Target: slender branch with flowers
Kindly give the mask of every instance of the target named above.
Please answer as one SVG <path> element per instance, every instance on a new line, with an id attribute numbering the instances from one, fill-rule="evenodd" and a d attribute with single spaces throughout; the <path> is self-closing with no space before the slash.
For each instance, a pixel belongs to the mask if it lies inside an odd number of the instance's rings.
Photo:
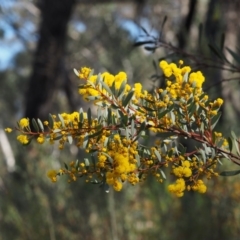
<path id="1" fill-rule="evenodd" d="M 172 175 L 177 179 L 167 187 L 169 191 L 179 197 L 183 196 L 185 190 L 189 190 L 205 193 L 207 188 L 204 182 L 204 176 L 208 179 L 219 175 L 217 167 L 223 157 L 240 166 L 240 156 L 237 138 L 233 132 L 231 138 L 224 138 L 220 132 L 213 131 L 221 115 L 219 110 L 224 101 L 219 98 L 212 102 L 202 88 L 205 78 L 201 72 L 191 72 L 190 66 L 183 66 L 183 61 L 180 60 L 178 65 L 161 61 L 159 65 L 166 77 L 166 88 L 155 89 L 152 94 L 142 88 L 141 83 L 135 83 L 133 87 L 127 83 L 127 76 L 125 72 L 121 72 L 114 76 L 107 72 L 95 76 L 93 70 L 85 67 L 75 71 L 76 75 L 84 82 L 79 85 L 79 94 L 87 101 L 92 101 L 97 110 L 93 114 L 90 108 L 86 112 L 82 109 L 78 112 L 57 114 L 58 116 L 49 114 L 49 120 L 43 122 L 39 119 L 32 119 L 31 128 L 29 118 L 22 118 L 15 129 L 20 133 L 16 139 L 23 145 L 29 144 L 35 138 L 40 145 L 46 142 L 50 144 L 57 142 L 59 149 L 63 149 L 66 143 L 74 144 L 79 148 L 84 149 L 88 156 L 81 161 L 71 162 L 58 170 L 50 170 L 47 175 L 54 183 L 60 175 L 69 175 L 69 182 L 75 181 L 79 178 L 85 178 L 85 181 L 95 184 L 103 184 L 111 186 L 117 191 L 121 190 L 125 182 L 134 185 L 144 180 L 149 175 L 154 175 L 159 183 L 166 179 L 165 169 L 170 168 Z M 178 140 L 181 136 L 189 140 L 198 142 L 194 151 L 189 152 Z M 154 134 L 157 138 L 153 146 L 146 146 L 146 138 L 150 139 Z M 240 170 L 230 172 L 223 172 L 222 175 L 229 176 L 240 173 Z M 232 151 L 234 144 L 236 149 L 236 155 Z M 11 132 L 12 128 L 6 128 L 6 132 Z"/>

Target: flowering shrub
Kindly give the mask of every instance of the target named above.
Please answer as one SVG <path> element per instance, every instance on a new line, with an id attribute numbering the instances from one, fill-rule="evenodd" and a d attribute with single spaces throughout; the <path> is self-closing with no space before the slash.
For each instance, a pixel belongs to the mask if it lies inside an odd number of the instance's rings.
<path id="1" fill-rule="evenodd" d="M 141 83 L 135 83 L 133 87 L 127 84 L 127 76 L 125 72 L 121 72 L 114 76 L 107 72 L 95 75 L 91 69 L 85 67 L 78 71 L 74 70 L 76 74 L 83 82 L 79 87 L 79 94 L 87 101 L 92 101 L 96 108 L 96 112 L 92 113 L 90 108 L 86 113 L 81 108 L 79 112 L 74 112 L 70 114 L 62 113 L 57 116 L 49 114 L 49 120 L 43 122 L 39 119 L 32 119 L 32 128 L 28 118 L 21 119 L 15 129 L 21 133 L 16 139 L 24 145 L 29 144 L 33 138 L 40 144 L 58 142 L 59 149 L 63 149 L 66 143 L 73 144 L 84 150 L 89 156 L 80 161 L 71 162 L 61 169 L 48 171 L 48 176 L 54 183 L 60 175 L 69 175 L 69 182 L 74 181 L 78 178 L 85 177 L 86 181 L 96 184 L 106 184 L 111 186 L 117 191 L 121 191 L 124 181 L 134 185 L 142 181 L 150 174 L 156 177 L 157 181 L 161 183 L 166 177 L 164 169 L 169 168 L 176 181 L 168 186 L 169 191 L 179 197 L 183 196 L 185 190 L 192 190 L 201 193 L 205 193 L 207 189 L 203 179 L 218 176 L 216 169 L 222 158 L 226 158 L 239 165 L 240 161 L 238 145 L 238 140 L 233 132 L 231 138 L 225 139 L 221 133 L 213 131 L 220 117 L 219 109 L 223 103 L 222 99 L 210 100 L 207 94 L 201 89 L 205 79 L 201 72 L 191 72 L 190 66 L 182 66 L 184 61 L 179 61 L 179 66 L 173 63 L 169 64 L 165 61 L 161 61 L 159 65 L 166 77 L 166 88 L 155 89 L 152 94 L 142 88 Z M 194 151 L 189 152 L 179 141 L 179 137 L 194 140 L 199 143 Z M 146 146 L 146 138 L 150 139 L 153 134 L 158 138 L 153 146 Z M 240 171 L 222 172 L 221 175 L 227 176 L 238 174 Z M 237 153 L 233 155 L 232 148 L 234 142 Z M 8 133 L 13 129 L 7 128 Z"/>

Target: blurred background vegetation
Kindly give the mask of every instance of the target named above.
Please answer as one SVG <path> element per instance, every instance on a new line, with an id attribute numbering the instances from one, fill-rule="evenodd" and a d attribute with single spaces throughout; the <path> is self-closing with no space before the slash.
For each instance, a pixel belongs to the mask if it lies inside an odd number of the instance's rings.
<path id="1" fill-rule="evenodd" d="M 221 0 L 104 0 L 0 0 L 0 172 L 0 240 L 17 239 L 15 240 L 63 239 L 80 240 L 108 239 L 115 240 L 125 239 L 134 240 L 157 239 L 167 240 L 176 239 L 217 239 L 238 239 L 240 234 L 240 185 L 239 176 L 228 178 L 220 177 L 207 182 L 208 192 L 203 195 L 188 192 L 181 200 L 172 196 L 165 190 L 167 185 L 158 183 L 150 177 L 146 182 L 134 187 L 125 186 L 123 191 L 106 194 L 102 188 L 79 181 L 68 185 L 66 178 L 61 178 L 57 184 L 52 184 L 46 176 L 47 169 L 61 167 L 64 163 L 83 157 L 76 147 L 71 146 L 60 152 L 56 146 L 38 146 L 34 144 L 24 147 L 17 143 L 15 134 L 6 135 L 3 130 L 6 126 L 14 126 L 17 120 L 24 116 L 46 119 L 49 113 L 69 112 L 88 107 L 79 97 L 77 92 L 78 80 L 71 69 L 86 66 L 94 68 L 96 72 L 109 71 L 114 74 L 122 70 L 126 71 L 130 82 L 140 82 L 149 90 L 162 84 L 161 78 L 151 78 L 152 74 L 161 75 L 160 70 L 155 71 L 153 62 L 158 64 L 159 58 L 165 58 L 169 61 L 183 60 L 195 69 L 202 70 L 206 78 L 205 88 L 211 98 L 222 97 L 225 101 L 222 118 L 218 129 L 228 135 L 231 129 L 240 134 L 238 121 L 240 116 L 239 74 L 240 70 L 239 54 L 240 26 L 239 22 L 240 2 L 236 0 L 225 1 Z M 155 51 L 151 51 L 144 45 L 134 48 L 134 43 L 158 37 L 161 32 L 161 40 L 157 39 L 158 47 Z M 237 169 L 237 166 L 225 163 L 224 169 Z M 162 28 L 165 16 L 167 20 Z M 167 182 L 172 181 L 169 176 Z"/>

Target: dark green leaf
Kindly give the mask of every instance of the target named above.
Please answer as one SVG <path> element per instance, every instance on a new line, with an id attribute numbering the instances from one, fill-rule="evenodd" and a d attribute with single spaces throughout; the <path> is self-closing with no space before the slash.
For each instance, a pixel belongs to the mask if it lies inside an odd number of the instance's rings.
<path id="1" fill-rule="evenodd" d="M 239 64 L 240 64 L 240 55 L 233 51 L 227 47 L 226 48 L 227 50 L 231 55 L 235 61 Z"/>
<path id="2" fill-rule="evenodd" d="M 68 165 L 65 163 L 64 162 L 65 169 L 68 170 Z"/>
<path id="3" fill-rule="evenodd" d="M 50 113 L 48 117 L 49 123 L 49 128 L 53 129 L 54 124 L 54 120 L 51 114 Z"/>
<path id="4" fill-rule="evenodd" d="M 145 130 L 146 126 L 145 120 L 144 122 L 142 122 L 138 130 L 138 134 L 142 133 L 140 132 L 144 130 Z"/>
<path id="5" fill-rule="evenodd" d="M 172 136 L 176 136 L 176 133 L 170 132 L 159 132 L 161 133 L 157 133 L 157 136 L 165 139 Z"/>
<path id="6" fill-rule="evenodd" d="M 134 94 L 134 93 L 133 89 L 132 91 L 130 91 L 124 99 L 123 98 L 122 104 L 125 108 L 126 107 L 128 103 L 129 103 L 132 98 Z"/>
<path id="7" fill-rule="evenodd" d="M 139 41 L 134 43 L 135 48 L 136 47 L 141 46 L 147 44 L 152 44 L 155 42 L 151 40 L 149 41 Z"/>
<path id="8" fill-rule="evenodd" d="M 158 119 L 160 119 L 166 115 L 169 111 L 169 109 L 168 109 L 166 110 L 165 110 L 161 112 L 158 113 Z"/>
<path id="9" fill-rule="evenodd" d="M 225 34 L 223 33 L 221 34 L 221 38 L 220 47 L 223 52 L 223 50 L 225 42 Z"/>
<path id="10" fill-rule="evenodd" d="M 213 46 L 212 44 L 208 44 L 209 47 L 212 52 L 221 60 L 226 61 L 226 57 L 225 56 L 222 52 L 221 49 L 220 49 L 215 45 Z"/>
<path id="11" fill-rule="evenodd" d="M 221 116 L 221 112 L 218 112 L 218 114 L 212 117 L 211 122 L 211 129 L 213 130 L 218 122 Z"/>
<path id="12" fill-rule="evenodd" d="M 230 152 L 232 152 L 232 149 L 233 145 L 231 137 L 228 137 L 227 139 Z"/>
<path id="13" fill-rule="evenodd" d="M 89 127 L 91 124 L 91 108 L 89 108 L 87 112 L 87 116 Z"/>
<path id="14" fill-rule="evenodd" d="M 108 127 L 111 123 L 112 125 L 112 112 L 111 108 L 108 108 L 107 110 L 108 112 L 107 121 Z"/>
<path id="15" fill-rule="evenodd" d="M 118 91 L 117 97 L 118 97 L 124 92 L 126 85 L 127 81 L 125 79 L 121 84 L 121 85 Z"/>
<path id="16" fill-rule="evenodd" d="M 236 175 L 240 173 L 240 170 L 234 170 L 232 171 L 224 171 L 219 174 L 219 175 L 224 176 L 232 176 Z"/>
<path id="17" fill-rule="evenodd" d="M 32 122 L 32 124 L 36 132 L 39 132 L 39 128 L 37 123 L 35 119 L 33 117 Z"/>

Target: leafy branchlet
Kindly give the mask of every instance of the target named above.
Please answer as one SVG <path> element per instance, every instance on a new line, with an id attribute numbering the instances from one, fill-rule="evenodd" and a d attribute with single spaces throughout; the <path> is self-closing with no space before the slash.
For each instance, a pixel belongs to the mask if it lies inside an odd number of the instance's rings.
<path id="1" fill-rule="evenodd" d="M 231 138 L 225 139 L 221 133 L 213 131 L 221 115 L 219 110 L 224 101 L 219 98 L 210 102 L 208 95 L 201 90 L 205 79 L 201 72 L 191 72 L 191 67 L 183 66 L 183 61 L 179 61 L 179 66 L 173 63 L 169 64 L 165 61 L 161 61 L 159 65 L 166 77 L 166 87 L 162 89 L 156 89 L 152 94 L 142 89 L 141 83 L 135 83 L 133 87 L 127 84 L 127 76 L 125 72 L 121 72 L 114 76 L 106 72 L 95 76 L 91 69 L 85 67 L 80 70 L 74 70 L 77 76 L 85 82 L 79 86 L 79 93 L 87 101 L 93 102 L 96 107 L 96 112 L 92 113 L 91 108 L 86 112 L 82 110 L 70 114 L 64 113 L 56 115 L 49 115 L 48 121 L 44 121 L 32 119 L 33 131 L 30 127 L 29 118 L 20 119 L 16 128 L 20 133 L 16 139 L 24 145 L 29 144 L 35 137 L 40 145 L 45 142 L 52 144 L 58 141 L 59 149 L 63 149 L 66 143 L 74 144 L 78 147 L 85 150 L 89 157 L 85 158 L 81 161 L 77 160 L 65 165 L 62 169 L 49 171 L 48 176 L 53 182 L 57 182 L 57 176 L 68 175 L 70 182 L 82 177 L 94 184 L 107 184 L 111 186 L 117 191 L 121 191 L 124 181 L 134 185 L 142 181 L 149 175 L 154 175 L 159 183 L 166 179 L 164 170 L 170 167 L 172 175 L 176 177 L 176 181 L 168 186 L 169 191 L 179 197 L 183 196 L 185 190 L 192 190 L 201 193 L 206 192 L 207 188 L 203 180 L 204 176 L 209 179 L 214 176 L 218 176 L 216 168 L 222 158 L 226 158 L 239 165 L 240 161 L 237 137 L 233 133 Z M 179 136 L 189 140 L 194 140 L 199 143 L 194 151 L 189 152 L 178 140 Z M 151 138 L 150 132 L 154 133 L 157 139 L 153 146 L 146 146 L 146 140 Z M 226 176 L 234 175 L 240 173 L 236 171 L 221 173 Z M 237 151 L 236 155 L 231 152 L 234 144 Z M 12 131 L 8 127 L 7 132 Z"/>

